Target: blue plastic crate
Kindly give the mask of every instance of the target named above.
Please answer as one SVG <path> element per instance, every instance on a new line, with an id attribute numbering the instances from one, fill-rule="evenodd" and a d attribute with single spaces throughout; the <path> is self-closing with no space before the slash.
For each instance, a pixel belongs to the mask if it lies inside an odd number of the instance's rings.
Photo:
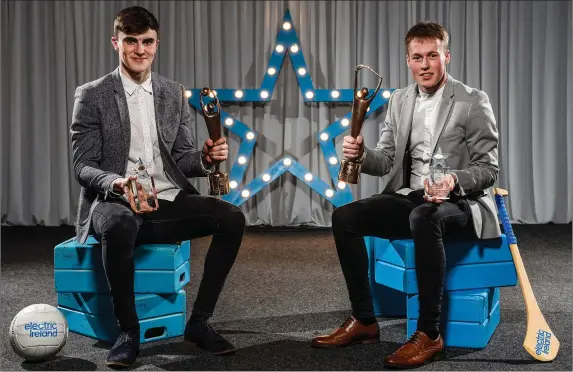
<path id="1" fill-rule="evenodd" d="M 487 319 L 482 322 L 473 322 L 449 321 L 442 323 L 441 332 L 446 347 L 476 348 L 479 349 L 485 348 L 498 325 L 500 321 L 500 305 L 498 300 L 493 306 Z M 417 319 L 408 319 L 407 324 L 407 339 L 415 332 L 417 325 Z"/>
<path id="2" fill-rule="evenodd" d="M 68 323 L 69 331 L 99 340 L 114 343 L 120 331 L 115 318 L 108 316 L 98 316 L 77 311 L 58 306 L 58 308 L 65 317 Z M 186 321 L 186 313 L 177 313 L 139 320 L 140 328 L 140 342 L 144 343 L 166 339 L 183 335 Z"/>
<path id="3" fill-rule="evenodd" d="M 511 252 L 508 245 L 506 236 L 502 234 L 501 238 L 453 242 L 445 242 L 446 263 L 450 266 L 472 264 L 481 264 L 497 262 L 513 262 Z M 415 251 L 413 239 L 393 240 L 388 245 L 388 240 L 379 238 L 373 238 L 376 260 L 386 262 L 400 267 L 409 268 L 415 268 Z"/>
<path id="4" fill-rule="evenodd" d="M 190 260 L 190 241 L 189 240 L 174 244 L 144 244 L 136 246 L 134 252 L 134 262 L 136 270 L 145 270 L 149 269 L 158 270 L 174 270 L 181 266 L 184 262 Z M 54 269 L 68 269 L 99 270 L 103 269 L 102 256 L 102 251 L 99 243 L 93 236 L 89 236 L 85 244 L 80 244 L 73 238 L 57 245 L 54 249 Z"/>
<path id="5" fill-rule="evenodd" d="M 515 269 L 513 262 L 496 262 L 487 264 L 476 264 L 449 266 L 446 267 L 445 283 L 445 291 L 476 289 L 491 287 L 496 287 L 515 286 L 517 281 Z M 418 293 L 417 279 L 415 269 L 407 269 L 377 260 L 375 270 L 375 279 L 377 283 L 381 284 L 405 293 L 409 295 L 413 295 Z"/>
<path id="6" fill-rule="evenodd" d="M 392 288 L 376 283 L 375 278 L 375 264 L 376 262 L 374 252 L 374 238 L 370 237 L 365 237 L 365 243 L 368 255 L 369 263 L 369 275 L 371 294 L 373 305 L 374 315 L 381 317 L 396 317 L 406 315 L 407 295 Z M 378 241 L 378 244 L 390 244 L 388 240 L 384 240 L 384 242 Z"/>
<path id="7" fill-rule="evenodd" d="M 182 289 L 176 293 L 163 295 L 157 294 L 140 294 L 135 296 L 135 302 L 137 314 L 139 319 L 144 319 L 176 313 L 186 313 L 186 291 Z M 59 306 L 72 310 L 79 311 L 88 314 L 99 316 L 113 316 L 112 300 L 109 294 L 91 293 L 58 293 L 57 297 Z"/>
<path id="8" fill-rule="evenodd" d="M 190 278 L 190 268 L 189 261 L 186 261 L 174 270 L 135 270 L 135 293 L 148 293 L 159 294 L 176 293 L 188 283 Z M 79 270 L 57 269 L 54 272 L 55 288 L 57 293 L 109 293 L 109 289 L 104 270 Z"/>
<path id="9" fill-rule="evenodd" d="M 446 242 L 446 267 L 445 290 L 449 291 L 513 286 L 517 285 L 517 275 L 506 237 L 502 235 L 499 239 L 476 240 L 463 242 Z M 375 282 L 404 293 L 411 295 L 418 293 L 415 265 L 415 247 L 412 239 L 396 240 L 389 241 L 385 239 L 372 238 L 376 260 L 374 270 Z"/>
<path id="10" fill-rule="evenodd" d="M 500 288 L 486 288 L 484 289 L 479 289 L 459 291 L 450 291 L 444 293 L 442 305 L 442 312 L 444 320 L 451 321 L 474 322 L 482 323 L 487 319 L 494 305 L 500 301 Z M 408 296 L 407 305 L 407 317 L 411 319 L 415 319 L 419 318 L 419 308 L 418 295 Z"/>

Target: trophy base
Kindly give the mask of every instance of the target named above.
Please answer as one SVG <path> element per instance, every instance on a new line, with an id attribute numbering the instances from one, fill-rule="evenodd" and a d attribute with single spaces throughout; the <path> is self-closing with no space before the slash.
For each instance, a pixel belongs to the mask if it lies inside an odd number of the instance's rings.
<path id="1" fill-rule="evenodd" d="M 230 188 L 229 181 L 227 173 L 222 173 L 217 171 L 218 172 L 208 175 L 209 191 L 209 195 L 224 195 L 230 193 Z"/>
<path id="2" fill-rule="evenodd" d="M 350 184 L 358 184 L 361 168 L 361 164 L 352 161 L 346 160 L 341 160 L 340 167 L 338 175 L 338 180 Z"/>
<path id="3" fill-rule="evenodd" d="M 448 200 L 450 199 L 449 194 L 447 195 L 435 195 L 433 196 L 426 193 L 424 193 L 425 196 L 431 198 L 433 198 L 439 200 Z"/>

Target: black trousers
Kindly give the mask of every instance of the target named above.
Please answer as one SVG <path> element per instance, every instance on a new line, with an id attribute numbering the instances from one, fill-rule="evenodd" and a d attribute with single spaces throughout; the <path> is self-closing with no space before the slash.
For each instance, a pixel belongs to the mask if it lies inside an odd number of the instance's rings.
<path id="1" fill-rule="evenodd" d="M 104 267 L 110 289 L 115 315 L 120 326 L 124 331 L 139 326 L 136 312 L 134 290 L 134 246 L 141 244 L 174 242 L 212 235 L 213 237 L 204 264 L 204 272 L 192 312 L 208 318 L 212 315 L 227 276 L 236 258 L 242 239 L 245 227 L 245 216 L 238 207 L 225 201 L 211 197 L 196 195 L 181 191 L 173 202 L 159 199 L 159 207 L 156 211 L 146 214 L 135 214 L 126 203 L 118 199 L 101 202 L 94 208 L 92 227 L 95 235 L 102 244 Z"/>
<path id="2" fill-rule="evenodd" d="M 363 236 L 372 236 L 390 239 L 399 239 L 412 238 L 415 245 L 415 260 L 419 297 L 420 312 L 417 328 L 423 331 L 439 331 L 439 324 L 446 263 L 443 239 L 446 235 L 453 238 L 475 238 L 469 203 L 464 199 L 454 199 L 440 204 L 428 203 L 423 200 L 423 190 L 417 190 L 406 196 L 393 193 L 389 194 L 380 194 L 347 204 L 334 210 L 332 218 L 333 232 L 337 251 L 348 290 L 354 316 L 359 319 L 374 317 L 373 307 L 368 276 L 368 258 Z"/>

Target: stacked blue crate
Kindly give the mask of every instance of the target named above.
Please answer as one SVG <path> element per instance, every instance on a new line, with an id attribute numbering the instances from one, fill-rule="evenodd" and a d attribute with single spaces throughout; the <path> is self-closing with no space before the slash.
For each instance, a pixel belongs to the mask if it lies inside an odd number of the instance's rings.
<path id="1" fill-rule="evenodd" d="M 446 273 L 444 291 L 442 330 L 446 346 L 477 348 L 485 347 L 500 321 L 499 287 L 516 286 L 517 278 L 511 254 L 505 235 L 498 239 L 481 240 L 461 242 L 450 242 L 446 244 Z M 374 282 L 402 293 L 406 296 L 407 321 L 407 338 L 415 331 L 418 317 L 418 292 L 415 268 L 414 244 L 411 239 L 389 241 L 385 239 L 371 238 L 374 252 Z"/>
<path id="2" fill-rule="evenodd" d="M 190 242 L 186 241 L 178 244 L 146 244 L 137 246 L 134 253 L 135 271 L 135 295 L 137 313 L 140 321 L 140 341 L 144 343 L 183 335 L 186 318 L 186 294 L 183 288 L 190 280 Z M 104 341 L 113 342 L 120 331 L 114 316 L 108 286 L 103 267 L 101 247 L 98 241 L 90 235 L 85 244 L 80 244 L 73 238 L 57 245 L 54 250 L 54 275 L 56 291 L 58 295 L 58 307 L 67 319 L 70 331 Z"/>

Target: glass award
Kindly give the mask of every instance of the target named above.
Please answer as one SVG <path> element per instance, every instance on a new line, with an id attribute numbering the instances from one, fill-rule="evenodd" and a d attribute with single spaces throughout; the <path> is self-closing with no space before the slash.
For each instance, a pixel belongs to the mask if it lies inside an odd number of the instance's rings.
<path id="1" fill-rule="evenodd" d="M 134 198 L 129 201 L 133 210 L 141 211 L 141 202 L 138 196 L 137 184 L 140 184 L 142 189 L 144 199 L 151 208 L 158 208 L 158 204 L 154 180 L 153 176 L 149 174 L 148 170 L 140 157 L 137 163 L 136 163 L 134 171 L 138 179 L 130 181 L 129 186 Z"/>
<path id="2" fill-rule="evenodd" d="M 429 153 L 430 159 L 428 179 L 428 187 L 426 190 L 425 195 L 429 197 L 444 200 L 449 199 L 450 187 L 448 183 L 445 179 L 448 173 L 449 175 L 450 169 L 446 164 L 445 160 L 451 153 L 442 153 L 441 148 L 438 148 L 437 152 L 433 153 Z"/>

